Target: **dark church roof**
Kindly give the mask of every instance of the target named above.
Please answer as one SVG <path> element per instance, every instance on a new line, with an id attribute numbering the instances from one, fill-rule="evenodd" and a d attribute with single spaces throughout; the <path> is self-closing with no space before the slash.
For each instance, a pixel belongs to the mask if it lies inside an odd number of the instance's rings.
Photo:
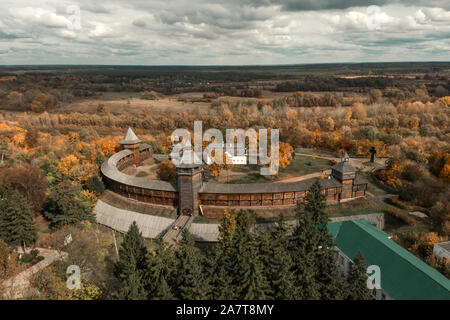
<path id="1" fill-rule="evenodd" d="M 363 177 L 359 174 L 357 173 L 355 177 L 354 182 L 355 185 L 364 184 L 368 184 L 368 181 Z"/>
<path id="2" fill-rule="evenodd" d="M 356 172 L 356 170 L 348 161 L 344 161 L 338 163 L 333 166 L 332 165 L 332 169 L 338 171 L 342 173 Z"/>

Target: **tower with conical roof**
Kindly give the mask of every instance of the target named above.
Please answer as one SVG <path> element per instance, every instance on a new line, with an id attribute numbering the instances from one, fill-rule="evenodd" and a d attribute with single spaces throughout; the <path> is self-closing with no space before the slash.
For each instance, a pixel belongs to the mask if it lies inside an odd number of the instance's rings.
<path id="1" fill-rule="evenodd" d="M 128 128 L 127 132 L 126 133 L 123 138 L 123 139 L 120 140 L 120 144 L 121 144 L 123 149 L 125 150 L 125 149 L 129 150 L 133 152 L 133 157 L 134 163 L 137 167 L 141 164 L 140 147 L 141 141 L 135 134 L 131 128 Z"/>

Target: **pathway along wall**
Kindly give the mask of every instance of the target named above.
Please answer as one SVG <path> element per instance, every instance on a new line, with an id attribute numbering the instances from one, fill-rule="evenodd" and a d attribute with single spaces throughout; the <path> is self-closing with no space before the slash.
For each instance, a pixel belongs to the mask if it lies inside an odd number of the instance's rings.
<path id="1" fill-rule="evenodd" d="M 307 191 L 313 182 L 309 181 L 300 181 L 302 182 L 284 183 L 227 184 L 203 183 L 198 192 L 199 205 L 224 207 L 249 207 L 292 206 L 299 202 L 304 202 Z M 179 207 L 179 192 L 177 184 L 158 180 L 154 180 L 143 177 L 133 177 L 120 171 L 135 163 L 133 151 L 126 149 L 113 155 L 102 164 L 101 169 L 107 188 L 125 197 L 139 201 L 160 205 Z M 343 184 L 333 177 L 319 180 L 322 186 L 324 194 L 328 202 L 335 203 L 341 200 Z M 346 198 L 354 198 L 364 196 L 367 188 L 367 181 L 356 175 L 351 186 L 346 182 Z M 143 144 L 139 147 L 140 159 L 144 160 L 152 156 L 151 146 Z"/>

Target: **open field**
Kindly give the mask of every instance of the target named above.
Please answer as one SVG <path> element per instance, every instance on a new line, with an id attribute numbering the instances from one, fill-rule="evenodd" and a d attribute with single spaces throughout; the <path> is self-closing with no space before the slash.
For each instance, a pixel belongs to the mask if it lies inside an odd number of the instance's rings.
<path id="1" fill-rule="evenodd" d="M 197 95 L 189 93 L 165 97 L 162 97 L 156 100 L 150 100 L 142 99 L 139 93 L 109 92 L 99 97 L 84 99 L 63 106 L 60 110 L 67 112 L 96 113 L 99 105 L 104 105 L 111 113 L 120 114 L 125 112 L 136 113 L 140 113 L 150 111 L 171 111 L 176 112 L 191 111 L 195 110 L 199 112 L 207 112 L 210 107 L 210 103 L 204 102 L 183 102 L 178 99 L 194 98 Z"/>
<path id="2" fill-rule="evenodd" d="M 316 158 L 316 159 L 306 156 L 295 156 L 290 165 L 285 168 L 280 168 L 279 173 L 276 177 L 266 176 L 260 175 L 259 167 L 256 169 L 249 166 L 236 166 L 230 170 L 229 178 L 225 172 L 220 180 L 231 184 L 252 183 L 274 182 L 279 180 L 283 180 L 294 177 L 322 171 L 323 170 L 329 170 L 331 165 L 329 160 Z"/>

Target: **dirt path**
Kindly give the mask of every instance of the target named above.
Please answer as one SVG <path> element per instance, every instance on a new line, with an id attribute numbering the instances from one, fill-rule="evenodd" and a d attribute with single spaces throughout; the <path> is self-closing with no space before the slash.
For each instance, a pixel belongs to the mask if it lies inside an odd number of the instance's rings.
<path id="1" fill-rule="evenodd" d="M 381 168 L 385 166 L 385 163 L 388 158 L 376 158 L 373 166 L 369 165 L 364 165 L 370 160 L 367 158 L 350 158 L 350 164 L 363 172 L 366 172 Z M 295 182 L 307 180 L 320 177 L 322 175 L 322 171 L 315 172 L 300 176 L 283 179 L 273 182 L 278 183 Z M 337 162 L 341 161 L 341 159 L 336 157 L 316 156 L 318 158 L 329 160 L 333 160 Z M 312 156 L 307 154 L 301 153 L 296 153 L 296 155 L 307 156 Z M 331 174 L 331 169 L 323 171 L 328 175 Z"/>
<path id="2" fill-rule="evenodd" d="M 370 158 L 350 158 L 350 164 L 357 169 L 358 169 L 364 172 L 370 171 L 384 167 L 388 158 L 378 158 L 376 157 L 374 162 L 373 165 L 366 165 L 370 160 Z M 341 160 L 341 159 L 337 157 L 331 157 L 316 155 L 316 158 L 319 158 L 328 160 L 332 160 L 338 162 L 342 161 Z M 311 156 L 311 154 L 301 153 L 296 153 L 296 155 L 307 156 Z"/>
<path id="3" fill-rule="evenodd" d="M 302 176 L 294 177 L 283 179 L 276 181 L 274 181 L 274 183 L 278 183 L 295 182 L 307 180 L 319 177 L 321 176 L 322 172 L 320 171 L 321 172 L 316 172 L 308 174 Z M 324 171 L 327 175 L 330 174 L 331 174 L 331 170 L 326 170 Z"/>
<path id="4" fill-rule="evenodd" d="M 47 249 L 41 248 L 36 248 L 39 252 L 39 256 L 43 256 L 45 258 L 26 270 L 11 278 L 4 281 L 0 284 L 0 292 L 3 296 L 3 298 L 10 299 L 19 299 L 26 298 L 27 292 L 30 288 L 29 279 L 30 281 L 31 276 L 50 265 L 56 261 L 64 258 L 65 254 L 61 255 L 58 251 L 54 250 Z"/>

